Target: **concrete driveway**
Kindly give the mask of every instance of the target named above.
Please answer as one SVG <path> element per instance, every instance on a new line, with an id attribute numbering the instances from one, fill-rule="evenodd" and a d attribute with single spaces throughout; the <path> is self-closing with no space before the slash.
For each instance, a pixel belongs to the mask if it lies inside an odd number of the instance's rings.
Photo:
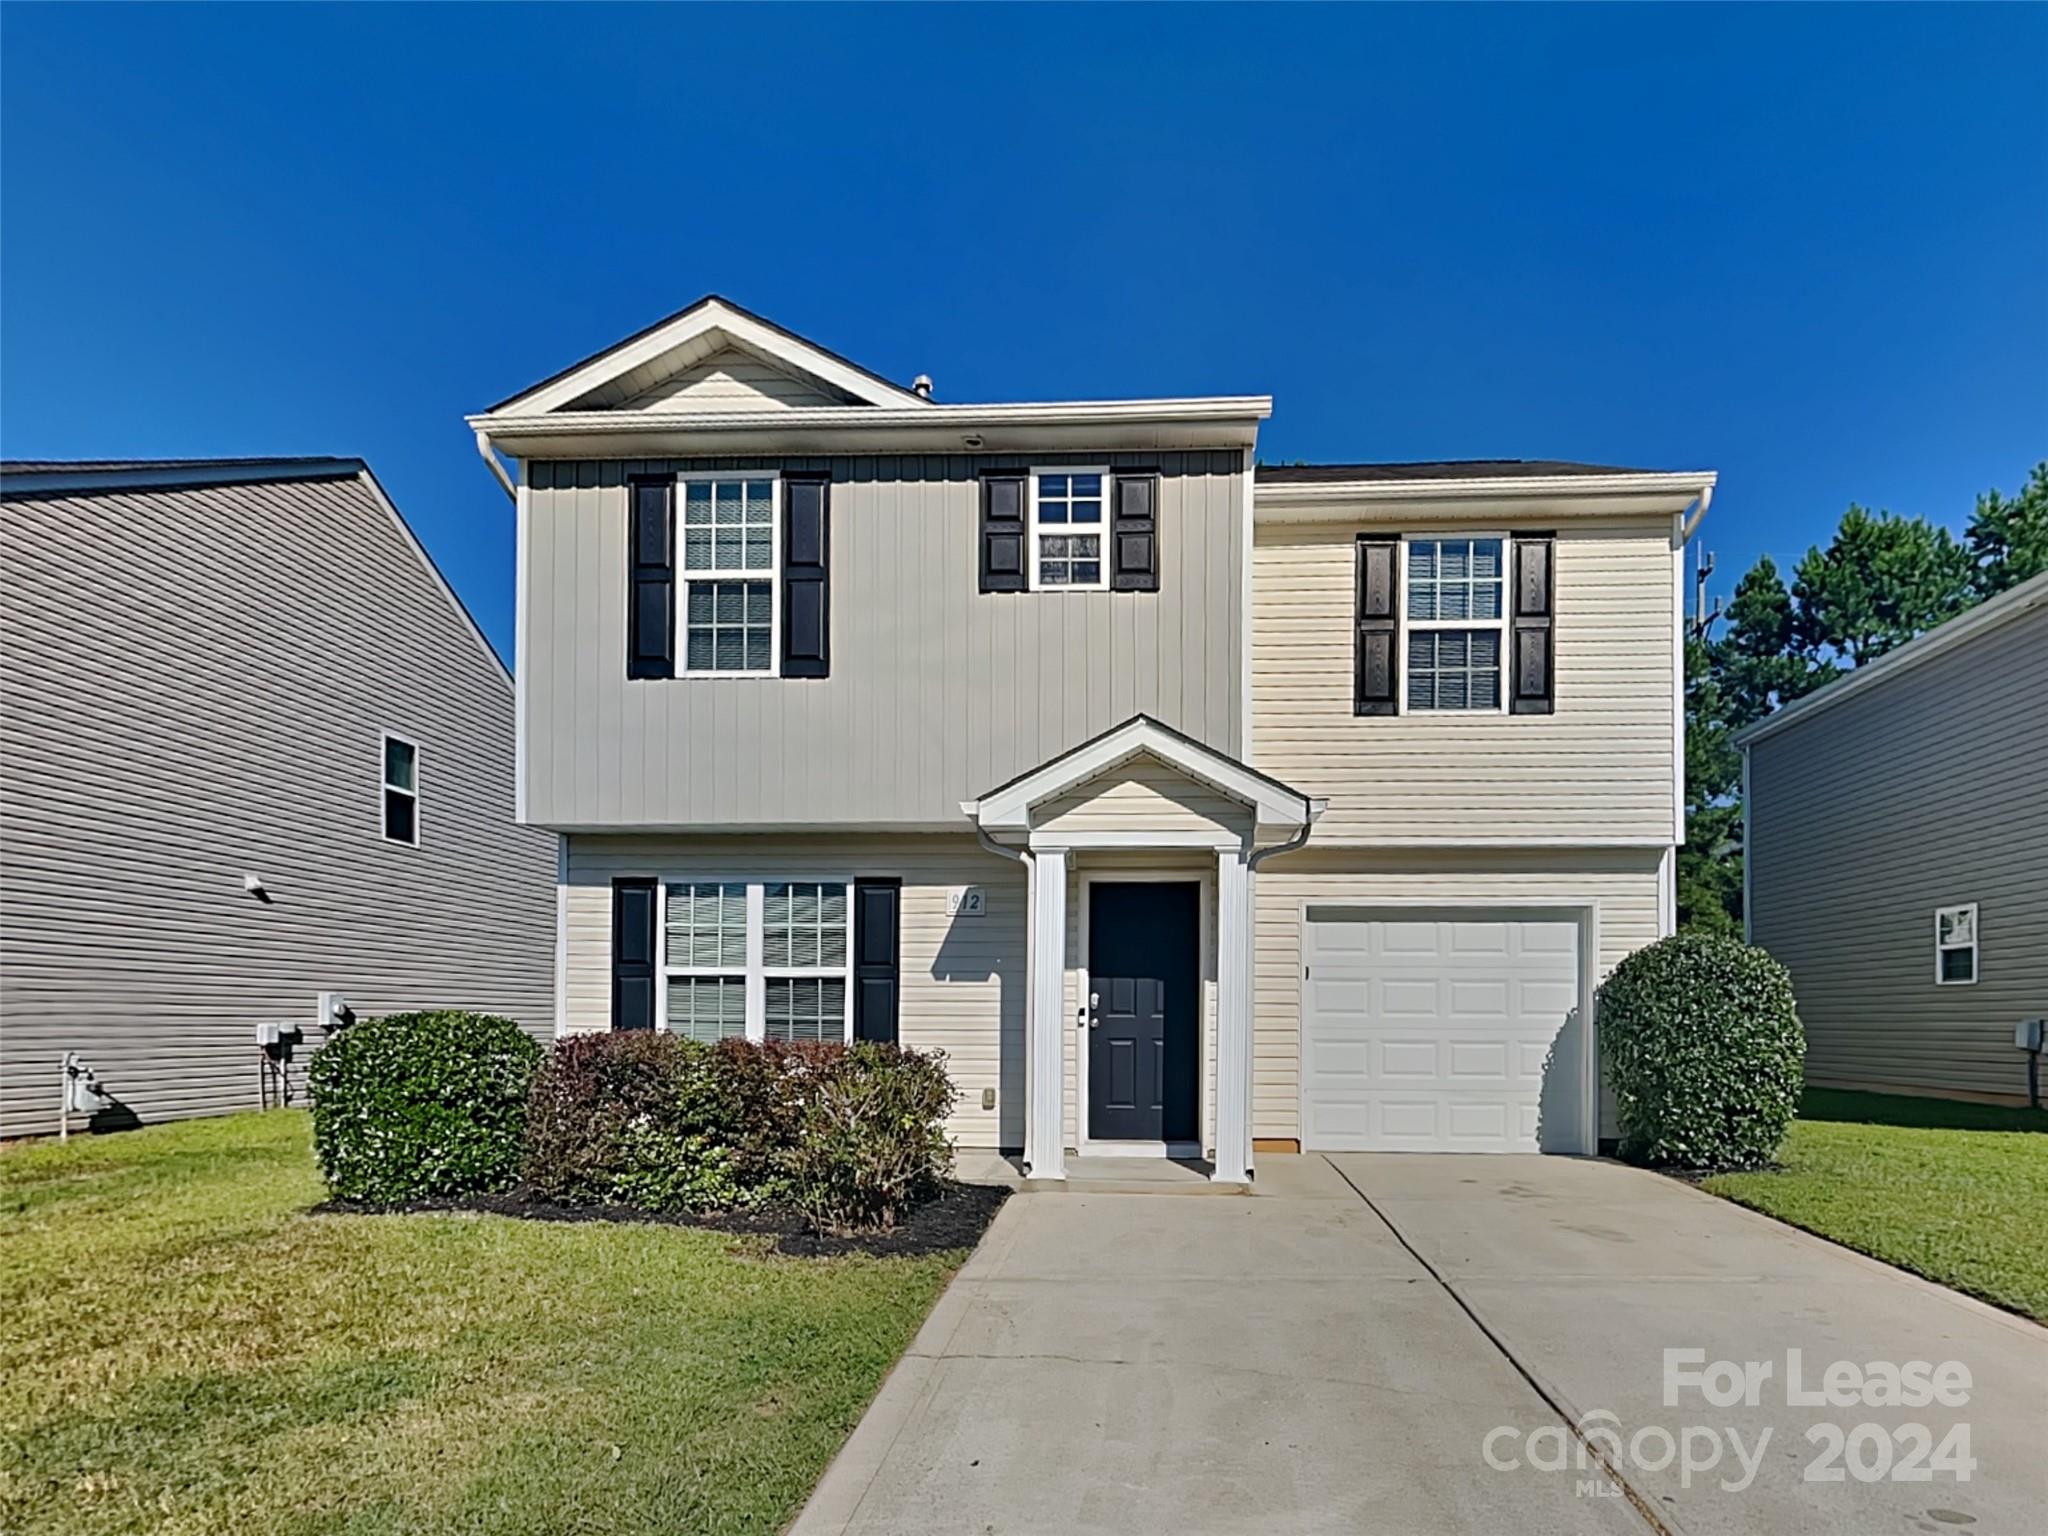
<path id="1" fill-rule="evenodd" d="M 2048 1503 L 2048 1333 L 1652 1174 L 1571 1158 L 1363 1156 L 1261 1158 L 1258 1195 L 1028 1194 L 1014 1198 L 939 1305 L 795 1524 L 796 1533 L 1277 1533 L 1914 1532 L 2039 1533 Z M 1808 1390 L 1835 1361 L 1960 1361 L 1971 1377 L 1963 1406 L 1788 1405 L 1787 1350 L 1797 1348 Z M 1665 1403 L 1665 1351 L 1691 1348 L 1709 1363 L 1769 1364 L 1753 1405 L 1711 1403 L 1692 1385 Z M 1906 1423 L 1928 1429 L 1924 1469 L 1955 1426 L 1967 1425 L 1969 1478 L 1903 1479 L 1920 1438 Z M 1843 1431 L 1843 1454 L 1832 1462 L 1806 1432 L 1824 1423 Z M 1609 1465 L 1588 1457 L 1569 1424 L 1588 1424 Z"/>

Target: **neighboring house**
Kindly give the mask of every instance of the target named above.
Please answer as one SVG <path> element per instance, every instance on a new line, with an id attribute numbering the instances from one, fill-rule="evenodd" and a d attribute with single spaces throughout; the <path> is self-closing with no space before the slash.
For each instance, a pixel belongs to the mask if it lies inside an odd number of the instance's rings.
<path id="1" fill-rule="evenodd" d="M 1021 1148 L 1033 1175 L 1061 1177 L 1067 1152 L 1207 1153 L 1220 1180 L 1246 1179 L 1256 1147 L 1592 1151 L 1598 1135 L 1592 989 L 1614 962 L 1673 927 L 1673 849 L 1682 834 L 1679 587 L 1685 516 L 1703 511 L 1714 477 L 1524 462 L 1252 468 L 1265 396 L 953 406 L 881 378 L 727 302 L 711 297 L 469 420 L 519 507 L 520 817 L 565 836 L 558 1029 L 664 1028 L 702 1038 L 887 1039 L 946 1051 L 962 1095 L 950 1128 L 964 1146 Z"/>
<path id="2" fill-rule="evenodd" d="M 2048 1014 L 2048 573 L 2015 587 L 1762 720 L 1734 738 L 1744 753 L 1745 909 L 1749 940 L 1770 950 L 1791 971 L 1807 1039 L 1807 1080 L 1834 1086 L 2025 1102 L 2027 1056 L 2014 1044 L 2015 1025 Z"/>
<path id="3" fill-rule="evenodd" d="M 0 465 L 0 1077 L 0 1137 L 55 1130 L 62 1056 L 78 1050 L 118 1103 L 100 1123 L 144 1122 L 257 1107 L 262 1084 L 259 1025 L 299 1025 L 291 1085 L 300 1088 L 322 991 L 340 992 L 358 1015 L 416 1008 L 473 1008 L 505 1013 L 543 1033 L 550 1029 L 557 839 L 513 821 L 513 691 L 510 676 L 359 459 Z"/>

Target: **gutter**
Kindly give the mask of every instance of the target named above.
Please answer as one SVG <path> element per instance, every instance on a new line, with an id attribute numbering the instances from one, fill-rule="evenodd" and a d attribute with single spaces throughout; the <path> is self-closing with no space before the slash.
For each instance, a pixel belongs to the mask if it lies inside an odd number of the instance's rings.
<path id="1" fill-rule="evenodd" d="M 1302 796 L 1304 815 L 1300 831 L 1285 842 L 1252 852 L 1247 860 L 1247 869 L 1255 873 L 1261 864 L 1270 857 L 1299 850 L 1309 841 L 1313 826 L 1327 808 L 1327 798 Z"/>
<path id="2" fill-rule="evenodd" d="M 509 475 L 493 450 L 488 433 L 478 428 L 475 433 L 476 449 L 509 499 L 517 503 L 517 490 Z"/>
<path id="3" fill-rule="evenodd" d="M 1709 481 L 1701 486 L 1695 509 L 1682 525 L 1680 540 L 1681 548 L 1689 540 L 1707 514 L 1713 496 L 1714 482 Z"/>

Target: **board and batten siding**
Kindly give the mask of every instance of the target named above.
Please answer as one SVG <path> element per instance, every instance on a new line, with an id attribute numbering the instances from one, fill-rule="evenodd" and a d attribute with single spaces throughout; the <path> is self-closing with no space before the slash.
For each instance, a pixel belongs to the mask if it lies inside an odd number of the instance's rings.
<path id="1" fill-rule="evenodd" d="M 1255 886 L 1253 1133 L 1256 1138 L 1298 1139 L 1302 986 L 1301 922 L 1305 902 L 1372 907 L 1378 904 L 1526 903 L 1530 907 L 1595 904 L 1598 910 L 1599 976 L 1603 977 L 1628 954 L 1660 937 L 1660 854 L 1652 850 L 1570 850 L 1320 851 L 1313 847 L 1296 854 L 1278 856 L 1260 867 Z M 1612 1108 L 1603 1102 L 1602 1135 L 1612 1134 Z"/>
<path id="2" fill-rule="evenodd" d="M 316 993 L 340 989 L 360 1013 L 465 1007 L 510 1015 L 542 1036 L 551 1030 L 556 838 L 514 823 L 512 685 L 364 477 L 319 480 L 11 496 L 0 504 L 0 689 L 6 719 L 0 771 L 0 1136 L 55 1131 L 60 1057 L 78 1049 L 116 1098 L 144 1122 L 257 1106 L 257 1024 L 275 1019 L 304 1025 L 299 1067 L 316 1044 Z M 381 836 L 382 731 L 419 745 L 421 845 L 392 845 Z M 267 904 L 242 888 L 249 873 L 265 882 Z"/>
<path id="3" fill-rule="evenodd" d="M 1539 526 L 1555 533 L 1555 712 L 1550 715 L 1440 712 L 1358 717 L 1353 711 L 1356 535 L 1443 532 L 1420 515 L 1396 523 L 1366 516 L 1340 524 L 1261 521 L 1255 527 L 1252 646 L 1253 765 L 1311 795 L 1328 796 L 1329 807 L 1314 830 L 1317 845 L 1434 842 L 1469 844 L 1671 842 L 1675 815 L 1674 572 L 1671 518 L 1549 520 Z M 1528 519 L 1503 518 L 1485 531 L 1538 527 Z"/>
<path id="4" fill-rule="evenodd" d="M 1751 938 L 1789 967 L 1807 1037 L 1806 1076 L 1821 1085 L 2015 1097 L 2025 1094 L 2025 1055 L 2012 1041 L 2019 1020 L 2048 1014 L 2048 609 L 2039 608 L 1751 744 L 1749 751 L 1749 913 Z M 1978 982 L 1968 985 L 1935 984 L 1935 910 L 1969 903 L 1979 905 Z"/>
<path id="5" fill-rule="evenodd" d="M 847 880 L 868 876 L 901 878 L 899 1042 L 908 1047 L 943 1050 L 960 1096 L 946 1129 L 961 1146 L 1022 1147 L 1026 894 L 1024 866 L 987 852 L 969 835 L 716 837 L 574 835 L 568 838 L 564 1026 L 572 1034 L 610 1029 L 611 881 L 622 876 L 656 876 L 666 881 Z M 971 885 L 983 888 L 985 910 L 980 916 L 949 914 L 948 894 Z M 982 1108 L 983 1090 L 995 1090 L 995 1107 Z"/>
<path id="6" fill-rule="evenodd" d="M 1223 452 L 1100 455 L 883 457 L 530 464 L 525 491 L 527 608 L 522 667 L 526 689 L 528 820 L 541 825 L 588 829 L 803 827 L 860 823 L 916 829 L 961 827 L 960 805 L 1140 712 L 1234 756 L 1240 752 L 1242 454 Z M 831 472 L 830 677 L 626 679 L 626 476 L 645 472 L 781 469 Z M 1160 469 L 1160 591 L 984 594 L 978 591 L 979 471 L 1064 462 Z"/>

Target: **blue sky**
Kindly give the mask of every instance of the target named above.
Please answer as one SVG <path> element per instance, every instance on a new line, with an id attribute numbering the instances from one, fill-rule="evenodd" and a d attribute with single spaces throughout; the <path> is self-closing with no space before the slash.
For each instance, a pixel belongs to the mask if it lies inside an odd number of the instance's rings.
<path id="1" fill-rule="evenodd" d="M 2048 441 L 2048 7 L 1051 9 L 7 7 L 0 31 L 0 451 L 13 458 L 338 452 L 368 458 L 502 650 L 510 648 L 511 508 L 480 466 L 460 418 L 714 289 L 894 378 L 930 371 L 947 400 L 1270 391 L 1277 401 L 1261 450 L 1268 460 L 1526 456 L 1722 471 L 1706 538 L 1728 583 L 1761 551 L 1795 557 L 1854 500 L 1961 524 L 1981 488 L 2015 489 Z"/>

